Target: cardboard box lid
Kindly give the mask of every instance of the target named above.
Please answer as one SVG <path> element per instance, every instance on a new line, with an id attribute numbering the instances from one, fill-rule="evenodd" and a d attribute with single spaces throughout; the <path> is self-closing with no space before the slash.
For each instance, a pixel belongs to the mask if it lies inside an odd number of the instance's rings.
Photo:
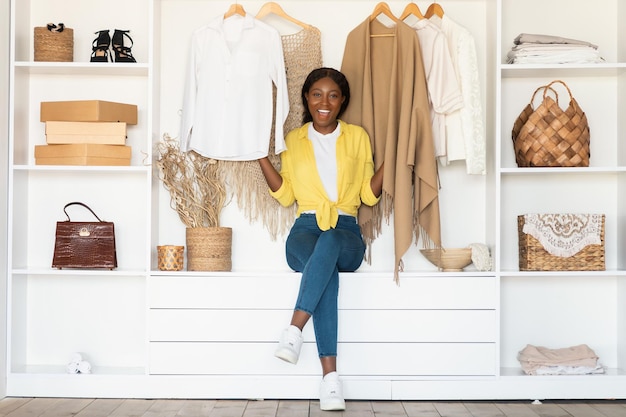
<path id="1" fill-rule="evenodd" d="M 68 157 L 87 156 L 107 158 L 130 158 L 132 149 L 130 146 L 124 145 L 89 144 L 52 144 L 48 145 L 35 145 L 35 158 L 49 158 Z"/>
<path id="2" fill-rule="evenodd" d="M 98 121 L 123 122 L 133 125 L 137 124 L 137 105 L 98 100 L 75 100 L 73 101 L 40 102 L 40 118 L 41 122 L 52 121 L 73 121 L 94 122 Z"/>

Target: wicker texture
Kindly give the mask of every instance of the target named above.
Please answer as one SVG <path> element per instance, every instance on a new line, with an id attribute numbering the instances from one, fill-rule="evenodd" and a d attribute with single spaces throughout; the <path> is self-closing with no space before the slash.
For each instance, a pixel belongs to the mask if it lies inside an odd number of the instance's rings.
<path id="1" fill-rule="evenodd" d="M 568 257 L 555 256 L 547 252 L 539 241 L 534 237 L 523 232 L 524 222 L 524 215 L 519 215 L 517 219 L 518 225 L 519 253 L 519 267 L 520 271 L 598 271 L 605 270 L 605 215 L 602 216 L 602 224 L 600 237 L 602 242 L 599 245 L 593 244 L 588 245 L 582 250 L 572 256 Z"/>
<path id="2" fill-rule="evenodd" d="M 186 228 L 187 258 L 187 270 L 192 271 L 230 271 L 232 267 L 231 255 L 232 241 L 232 229 L 225 227 L 201 227 L 197 228 Z"/>
<path id="3" fill-rule="evenodd" d="M 573 96 L 568 86 L 562 80 L 555 80 L 549 84 L 538 88 L 534 93 L 529 104 L 525 107 L 516 120 L 512 130 L 512 135 L 517 165 L 521 167 L 589 167 L 590 147 L 590 132 L 586 116 Z M 559 106 L 558 96 L 552 87 L 556 83 L 560 83 L 565 87 L 570 97 L 569 106 L 564 110 Z M 532 108 L 536 93 L 543 89 L 543 101 L 536 109 Z M 547 93 L 551 90 L 555 93 L 555 98 L 550 97 Z"/>
<path id="4" fill-rule="evenodd" d="M 184 266 L 184 246 L 166 245 L 157 246 L 158 263 L 158 269 L 162 271 L 179 271 L 183 270 Z"/>
<path id="5" fill-rule="evenodd" d="M 74 45 L 73 36 L 73 29 L 66 28 L 61 32 L 50 31 L 47 27 L 34 27 L 34 61 L 61 62 L 72 62 Z"/>

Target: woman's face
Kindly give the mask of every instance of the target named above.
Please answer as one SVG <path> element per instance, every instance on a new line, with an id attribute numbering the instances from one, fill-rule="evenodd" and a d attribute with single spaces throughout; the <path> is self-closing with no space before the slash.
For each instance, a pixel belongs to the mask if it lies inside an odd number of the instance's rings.
<path id="1" fill-rule="evenodd" d="M 333 133 L 337 125 L 337 118 L 342 104 L 345 99 L 338 84 L 334 82 L 331 78 L 326 77 L 318 80 L 312 84 L 310 89 L 305 95 L 308 105 L 308 109 L 312 117 L 314 129 L 323 134 Z"/>

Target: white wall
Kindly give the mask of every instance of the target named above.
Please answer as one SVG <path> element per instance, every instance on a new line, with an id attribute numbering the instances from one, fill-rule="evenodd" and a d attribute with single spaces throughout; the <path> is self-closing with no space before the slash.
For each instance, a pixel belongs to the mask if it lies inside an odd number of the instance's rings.
<path id="1" fill-rule="evenodd" d="M 6 375 L 6 325 L 7 317 L 6 308 L 7 304 L 6 297 L 7 276 L 6 275 L 7 253 L 6 249 L 8 244 L 7 239 L 7 185 L 8 139 L 8 103 L 9 97 L 8 93 L 9 79 L 9 36 L 10 32 L 9 1 L 1 1 L 0 6 L 0 39 L 3 39 L 0 43 L 0 91 L 7 92 L 0 97 L 0 144 L 0 188 L 0 258 L 0 359 L 0 375 Z M 0 378 L 0 398 L 6 396 L 6 378 Z"/>

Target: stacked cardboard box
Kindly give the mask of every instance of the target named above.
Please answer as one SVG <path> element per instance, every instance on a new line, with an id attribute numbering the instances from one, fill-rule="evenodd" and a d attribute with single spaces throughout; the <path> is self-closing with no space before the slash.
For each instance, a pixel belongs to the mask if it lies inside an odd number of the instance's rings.
<path id="1" fill-rule="evenodd" d="M 96 100 L 42 102 L 40 110 L 40 120 L 46 124 L 46 145 L 35 145 L 35 159 L 37 165 L 130 165 L 131 153 L 131 147 L 126 145 L 127 131 L 127 126 L 137 124 L 137 105 Z"/>

